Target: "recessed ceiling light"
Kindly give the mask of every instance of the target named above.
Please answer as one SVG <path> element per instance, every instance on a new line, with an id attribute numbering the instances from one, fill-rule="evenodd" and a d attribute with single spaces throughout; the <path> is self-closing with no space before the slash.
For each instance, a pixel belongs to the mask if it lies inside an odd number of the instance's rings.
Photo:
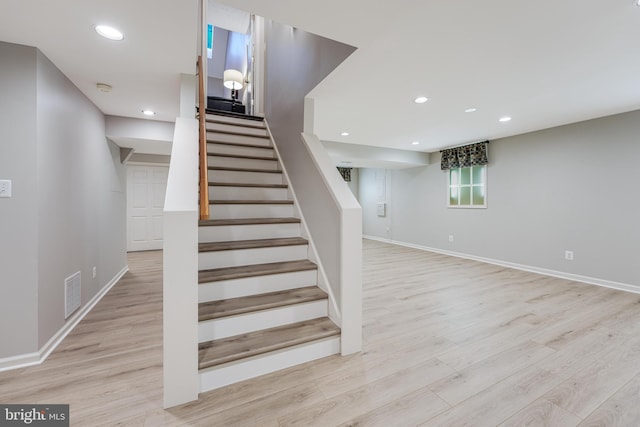
<path id="1" fill-rule="evenodd" d="M 124 39 L 123 33 L 116 29 L 112 27 L 104 25 L 97 25 L 94 30 L 100 35 L 108 39 L 113 40 L 119 41 Z"/>
<path id="2" fill-rule="evenodd" d="M 156 113 L 154 111 L 150 110 L 142 110 L 142 113 L 147 116 L 154 116 Z"/>
<path id="3" fill-rule="evenodd" d="M 349 133 L 347 132 L 343 132 L 339 135 L 344 136 L 349 136 Z"/>
<path id="4" fill-rule="evenodd" d="M 477 110 L 477 108 L 475 108 L 471 107 L 473 108 L 468 108 L 464 110 L 465 113 L 469 113 L 476 112 Z"/>
<path id="5" fill-rule="evenodd" d="M 417 97 L 414 101 L 415 103 L 420 104 L 426 103 L 429 99 L 427 97 L 421 96 L 419 97 Z"/>
<path id="6" fill-rule="evenodd" d="M 416 141 L 412 142 L 412 145 L 418 145 L 421 143 L 419 141 Z"/>
<path id="7" fill-rule="evenodd" d="M 636 0 L 635 3 L 637 6 L 640 6 L 640 0 Z"/>
<path id="8" fill-rule="evenodd" d="M 501 117 L 499 120 L 499 122 L 508 122 L 512 120 L 512 118 L 508 116 L 504 116 L 506 117 Z"/>

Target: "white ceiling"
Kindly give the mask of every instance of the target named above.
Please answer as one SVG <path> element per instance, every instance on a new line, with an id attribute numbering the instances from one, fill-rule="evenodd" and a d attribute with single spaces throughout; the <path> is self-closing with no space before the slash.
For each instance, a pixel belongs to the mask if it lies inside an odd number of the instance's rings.
<path id="1" fill-rule="evenodd" d="M 194 74 L 197 42 L 197 0 L 0 0 L 0 41 L 4 41 L 38 47 L 77 87 L 107 115 L 143 118 L 142 109 L 150 109 L 157 112 L 155 120 L 174 121 L 179 114 L 179 73 Z M 94 30 L 94 26 L 99 24 L 113 25 L 124 33 L 125 39 L 119 42 L 103 39 Z M 111 93 L 100 93 L 95 87 L 99 81 L 114 86 Z"/>
<path id="2" fill-rule="evenodd" d="M 640 52 L 636 45 L 640 39 L 640 7 L 632 0 L 543 0 L 533 1 L 489 0 L 479 1 L 425 0 L 363 1 L 328 0 L 311 2 L 291 0 L 218 0 L 223 3 L 247 10 L 302 29 L 356 46 L 358 50 L 312 92 L 315 102 L 315 132 L 324 140 L 415 150 L 432 151 L 448 146 L 488 139 L 493 139 L 632 110 L 640 108 Z M 429 97 L 430 101 L 420 106 L 412 102 L 420 94 Z M 513 117 L 509 123 L 497 122 L 503 116 Z M 467 107 L 477 107 L 476 113 L 464 113 Z M 344 131 L 351 133 L 347 138 L 339 135 Z"/>
<path id="3" fill-rule="evenodd" d="M 314 90 L 316 134 L 323 140 L 414 150 L 429 151 L 473 141 L 493 139 L 640 108 L 640 53 L 635 45 L 640 39 L 640 7 L 632 0 L 541 0 L 530 2 L 507 0 L 462 1 L 440 0 L 351 1 L 248 0 L 221 0 L 217 2 L 252 12 L 355 46 L 359 49 Z M 197 0 L 0 0 L 0 40 L 39 47 L 105 114 L 140 118 L 144 107 L 157 111 L 156 120 L 173 121 L 178 114 L 179 74 L 195 72 Z M 114 24 L 126 34 L 123 43 L 100 38 L 92 29 L 98 23 Z M 115 89 L 107 95 L 94 89 L 97 82 L 110 83 Z M 432 99 L 424 105 L 414 104 L 412 100 L 422 94 Z M 510 123 L 498 123 L 498 119 L 506 114 L 514 118 Z M 476 113 L 463 113 L 467 107 L 477 107 Z M 339 135 L 344 131 L 351 133 L 347 138 Z"/>

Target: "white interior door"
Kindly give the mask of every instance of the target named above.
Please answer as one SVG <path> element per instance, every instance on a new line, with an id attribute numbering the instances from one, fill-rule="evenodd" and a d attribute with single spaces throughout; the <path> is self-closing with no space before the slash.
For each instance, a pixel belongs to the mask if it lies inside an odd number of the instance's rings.
<path id="1" fill-rule="evenodd" d="M 163 211 L 168 172 L 168 167 L 160 166 L 146 166 L 128 165 L 127 175 L 127 251 L 157 250 L 163 248 Z"/>

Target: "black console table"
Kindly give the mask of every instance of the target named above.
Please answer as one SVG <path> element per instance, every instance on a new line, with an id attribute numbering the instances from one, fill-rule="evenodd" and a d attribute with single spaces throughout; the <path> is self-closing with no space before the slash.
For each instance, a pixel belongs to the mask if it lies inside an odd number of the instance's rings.
<path id="1" fill-rule="evenodd" d="M 238 102 L 234 102 L 230 99 L 220 97 L 212 96 L 208 96 L 207 99 L 207 109 L 223 111 L 228 111 L 242 114 L 246 114 L 245 106 Z"/>

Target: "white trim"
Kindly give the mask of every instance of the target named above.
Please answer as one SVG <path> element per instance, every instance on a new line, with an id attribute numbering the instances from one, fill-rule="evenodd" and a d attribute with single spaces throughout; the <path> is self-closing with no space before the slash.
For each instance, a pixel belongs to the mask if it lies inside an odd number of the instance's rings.
<path id="1" fill-rule="evenodd" d="M 539 274 L 604 287 L 633 293 L 640 294 L 640 286 L 600 279 L 547 269 L 487 258 L 455 252 L 388 239 L 366 235 L 362 237 L 371 240 L 384 242 L 396 245 L 442 254 L 460 258 L 472 260 Z"/>
<path id="2" fill-rule="evenodd" d="M 75 327 L 122 277 L 129 270 L 129 266 L 125 266 L 121 271 L 114 276 L 109 283 L 105 286 L 81 309 L 74 314 L 57 333 L 52 336 L 46 344 L 37 352 L 23 354 L 0 359 L 0 372 L 15 369 L 36 365 L 43 363 L 64 339 Z"/>

